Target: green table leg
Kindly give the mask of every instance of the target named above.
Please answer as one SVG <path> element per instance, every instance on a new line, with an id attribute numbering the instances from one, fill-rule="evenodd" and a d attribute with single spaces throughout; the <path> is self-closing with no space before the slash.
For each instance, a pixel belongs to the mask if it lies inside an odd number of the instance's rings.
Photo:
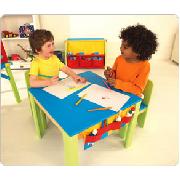
<path id="1" fill-rule="evenodd" d="M 75 166 L 79 165 L 78 150 L 78 135 L 76 135 L 72 137 L 68 136 L 64 131 L 63 129 L 63 133 L 64 149 L 64 155 L 65 165 L 70 166 Z"/>
<path id="2" fill-rule="evenodd" d="M 135 112 L 130 123 L 129 122 L 128 127 L 125 140 L 124 144 L 125 148 L 129 147 L 132 143 L 132 140 L 133 136 L 137 123 L 137 118 L 139 114 L 139 111 L 141 102 L 137 103 L 135 108 L 136 108 Z"/>
<path id="3" fill-rule="evenodd" d="M 10 68 L 10 64 L 8 63 L 5 64 L 5 69 L 8 76 L 9 76 L 10 80 L 9 79 L 13 92 L 16 99 L 16 102 L 19 103 L 21 102 L 20 96 L 18 90 L 13 76 Z"/>

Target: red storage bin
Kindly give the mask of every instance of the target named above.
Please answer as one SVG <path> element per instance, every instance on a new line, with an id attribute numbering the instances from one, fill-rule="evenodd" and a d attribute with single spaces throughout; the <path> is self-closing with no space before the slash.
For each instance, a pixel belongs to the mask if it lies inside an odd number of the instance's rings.
<path id="1" fill-rule="evenodd" d="M 104 68 L 104 60 L 93 60 L 93 68 Z"/>
<path id="2" fill-rule="evenodd" d="M 104 68 L 105 60 L 105 56 L 103 55 L 97 55 L 93 57 L 92 64 L 92 68 Z"/>
<path id="3" fill-rule="evenodd" d="M 92 68 L 92 60 L 90 55 L 81 55 L 80 57 L 79 64 L 80 68 Z"/>
<path id="4" fill-rule="evenodd" d="M 72 55 L 68 55 L 67 58 L 67 65 L 71 68 L 79 68 L 79 56 Z"/>

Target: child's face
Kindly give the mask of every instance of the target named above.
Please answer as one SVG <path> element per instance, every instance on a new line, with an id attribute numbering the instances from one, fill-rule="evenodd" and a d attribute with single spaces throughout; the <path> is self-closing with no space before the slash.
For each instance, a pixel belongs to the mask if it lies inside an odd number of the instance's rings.
<path id="1" fill-rule="evenodd" d="M 137 60 L 138 54 L 133 51 L 132 47 L 128 46 L 128 45 L 127 41 L 124 41 L 123 39 L 120 49 L 122 56 L 127 60 L 131 60 L 129 61 L 133 60 Z"/>
<path id="2" fill-rule="evenodd" d="M 37 53 L 39 54 L 39 55 L 47 59 L 51 57 L 54 53 L 54 41 L 48 41 L 41 47 L 41 51 Z"/>

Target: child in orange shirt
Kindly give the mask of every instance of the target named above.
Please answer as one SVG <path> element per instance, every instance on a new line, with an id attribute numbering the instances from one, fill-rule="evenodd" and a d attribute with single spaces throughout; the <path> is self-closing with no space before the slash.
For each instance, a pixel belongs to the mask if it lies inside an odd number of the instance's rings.
<path id="1" fill-rule="evenodd" d="M 108 83 L 112 86 L 118 89 L 120 89 L 126 92 L 132 93 L 141 97 L 141 95 L 147 83 L 150 70 L 150 64 L 148 61 L 155 52 L 158 44 L 156 35 L 145 27 L 144 25 L 139 25 L 139 24 L 135 26 L 130 26 L 125 29 L 122 30 L 120 35 L 119 38 L 122 39 L 122 43 L 120 48 L 121 54 L 121 55 L 117 57 L 114 64 L 112 68 L 108 67 L 104 72 L 104 74 L 106 78 Z"/>

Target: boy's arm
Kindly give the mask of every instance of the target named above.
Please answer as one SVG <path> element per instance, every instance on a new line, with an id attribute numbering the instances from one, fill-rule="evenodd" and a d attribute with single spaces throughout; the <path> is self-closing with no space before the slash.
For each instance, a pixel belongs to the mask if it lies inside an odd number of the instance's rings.
<path id="1" fill-rule="evenodd" d="M 124 91 L 132 93 L 137 95 L 141 95 L 141 94 L 143 91 L 147 83 L 150 71 L 150 65 L 148 62 L 147 64 L 136 78 L 135 81 L 131 82 L 125 82 L 119 79 L 116 79 L 115 84 L 115 88 L 120 89 Z"/>
<path id="2" fill-rule="evenodd" d="M 30 75 L 30 86 L 33 87 L 44 87 L 57 84 L 57 83 L 59 79 L 59 77 L 58 76 L 54 76 L 53 78 L 43 80 L 39 80 L 38 81 L 37 76 L 33 75 Z"/>
<path id="3" fill-rule="evenodd" d="M 85 81 L 86 83 L 86 79 L 81 77 L 78 75 L 68 67 L 65 65 L 61 68 L 61 72 L 62 71 L 73 79 L 74 81 L 79 82 L 79 81 L 84 83 Z"/>
<path id="4" fill-rule="evenodd" d="M 65 65 L 61 68 L 61 72 L 62 71 L 69 76 L 73 78 L 74 78 L 78 75 L 68 67 Z"/>

